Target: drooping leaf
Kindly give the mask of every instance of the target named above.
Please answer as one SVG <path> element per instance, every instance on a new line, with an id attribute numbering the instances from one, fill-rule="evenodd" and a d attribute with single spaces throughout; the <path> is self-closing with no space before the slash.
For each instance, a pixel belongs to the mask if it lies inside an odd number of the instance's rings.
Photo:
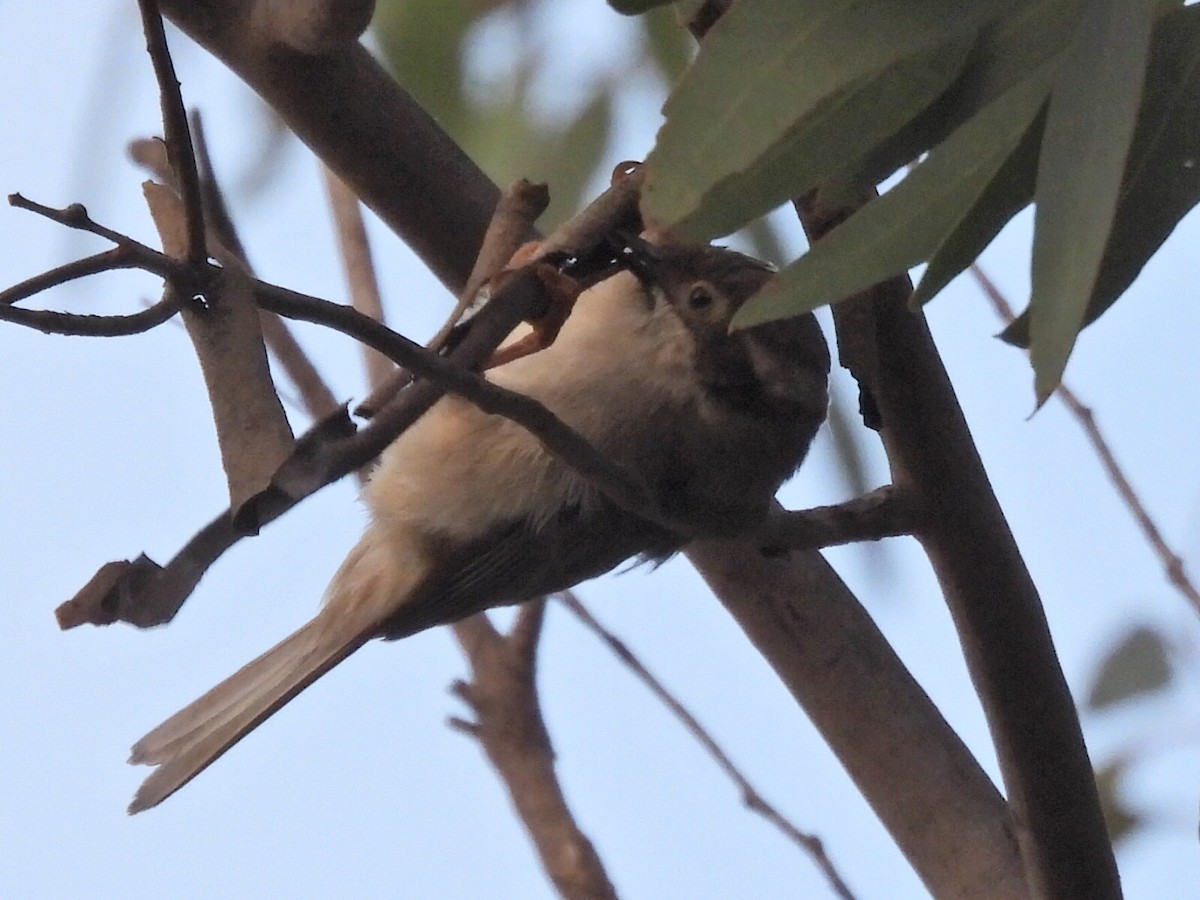
<path id="1" fill-rule="evenodd" d="M 814 0 L 804 3 L 781 3 L 770 0 L 740 0 L 711 29 L 698 56 L 663 108 L 668 118 L 647 161 L 647 182 L 642 210 L 656 222 L 678 228 L 680 235 L 703 239 L 732 229 L 759 213 L 745 214 L 731 225 L 715 226 L 707 220 L 721 205 L 709 196 L 731 173 L 750 173 L 766 159 L 778 156 L 782 144 L 801 129 L 809 116 L 827 112 L 838 96 L 903 61 L 939 47 L 951 49 L 971 44 L 979 27 L 1013 5 L 999 0 L 926 0 L 918 4 L 899 4 L 889 0 Z M 886 135 L 871 134 L 867 141 L 854 140 L 853 119 L 845 119 L 836 135 L 843 159 L 860 156 Z M 894 78 L 890 83 L 902 105 L 910 105 L 903 82 Z"/>
<path id="2" fill-rule="evenodd" d="M 1200 200 L 1200 6 L 1189 6 L 1165 16 L 1156 26 L 1142 104 L 1126 167 L 1121 196 L 1095 289 L 1084 316 L 1084 325 L 1092 323 L 1121 296 L 1180 221 Z M 1026 348 L 1029 343 L 1029 315 L 1027 310 L 1001 335 L 1007 341 Z"/>
<path id="3" fill-rule="evenodd" d="M 668 84 L 673 83 L 684 70 L 692 58 L 695 45 L 693 39 L 686 29 L 681 27 L 673 9 L 658 8 L 639 19 L 643 27 L 648 51 Z"/>
<path id="4" fill-rule="evenodd" d="M 970 49 L 970 39 L 961 40 L 918 53 L 881 72 L 860 79 L 821 103 L 760 157 L 750 171 L 729 173 L 712 184 L 697 214 L 681 219 L 672 226 L 678 235 L 704 238 L 726 234 L 813 186 L 834 173 L 845 163 L 847 135 L 868 146 L 885 139 L 941 94 L 957 74 Z"/>
<path id="5" fill-rule="evenodd" d="M 820 187 L 821 205 L 840 206 L 843 198 L 859 196 L 864 189 L 872 187 L 941 142 L 984 107 L 1064 52 L 1072 37 L 1084 0 L 1036 0 L 1020 6 L 988 23 L 981 29 L 960 74 L 944 94 L 892 136 L 874 148 L 863 158 Z"/>
<path id="6" fill-rule="evenodd" d="M 1031 353 L 1038 404 L 1044 402 L 1059 383 L 1092 296 L 1117 207 L 1122 178 L 1138 110 L 1158 0 L 1089 0 L 1066 59 L 1058 70 L 1042 142 L 1036 191 L 1035 233 L 1032 260 Z"/>
<path id="7" fill-rule="evenodd" d="M 1173 671 L 1166 640 L 1158 631 L 1146 626 L 1138 626 L 1129 632 L 1105 657 L 1088 693 L 1087 704 L 1092 710 L 1101 710 L 1137 697 L 1159 691 L 1171 683 Z"/>
<path id="8" fill-rule="evenodd" d="M 893 190 L 873 201 L 817 243 L 739 311 L 734 320 L 735 327 L 746 327 L 775 319 L 793 316 L 852 294 L 904 271 L 932 256 L 969 215 L 1024 138 L 1044 103 L 1055 70 L 1050 64 L 995 101 L 930 153 L 929 157 Z"/>
<path id="9" fill-rule="evenodd" d="M 1029 126 L 1013 150 L 995 173 L 970 210 L 930 257 L 928 264 L 910 300 L 910 307 L 917 308 L 930 300 L 965 269 L 973 263 L 1007 223 L 1032 201 L 1036 176 L 1038 155 L 1045 117 L 1039 114 Z"/>

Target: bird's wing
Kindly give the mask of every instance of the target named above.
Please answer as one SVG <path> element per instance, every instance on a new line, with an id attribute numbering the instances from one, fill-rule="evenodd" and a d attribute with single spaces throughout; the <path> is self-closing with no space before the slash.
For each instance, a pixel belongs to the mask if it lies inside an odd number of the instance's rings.
<path id="1" fill-rule="evenodd" d="M 470 542 L 445 549 L 433 571 L 415 590 L 414 595 L 380 629 L 385 639 L 398 639 L 435 625 L 449 623 L 492 607 L 516 604 L 561 590 L 608 571 L 637 554 L 653 558 L 664 558 L 679 548 L 680 539 L 668 531 L 600 500 L 585 510 L 578 506 L 567 507 L 545 523 L 523 520 L 508 521 Z"/>

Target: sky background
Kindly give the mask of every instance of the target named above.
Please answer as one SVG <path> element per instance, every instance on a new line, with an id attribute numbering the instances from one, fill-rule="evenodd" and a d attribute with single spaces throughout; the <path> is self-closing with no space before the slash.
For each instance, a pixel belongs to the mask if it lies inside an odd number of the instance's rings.
<path id="1" fill-rule="evenodd" d="M 466 668 L 447 630 L 362 649 L 162 807 L 132 819 L 123 811 L 145 771 L 125 766 L 129 746 L 148 729 L 306 621 L 365 518 L 350 481 L 331 486 L 221 559 L 171 626 L 144 633 L 126 626 L 59 632 L 51 613 L 106 561 L 145 554 L 162 563 L 226 502 L 202 381 L 184 331 L 174 323 L 127 339 L 62 338 L 0 324 L 0 594 L 8 618 L 0 636 L 0 897 L 553 897 L 553 893 L 480 748 L 444 722 L 466 712 L 446 689 Z M 1197 806 L 1200 795 L 1200 635 L 1195 612 L 1172 590 L 1075 423 L 1055 400 L 1033 417 L 1032 377 L 1023 354 L 993 339 L 1000 326 L 975 285 L 961 279 L 929 307 L 930 320 L 995 488 L 1042 594 L 1066 675 L 1077 697 L 1084 695 L 1104 650 L 1138 622 L 1169 632 L 1181 664 L 1177 686 L 1148 702 L 1084 720 L 1094 762 L 1131 749 L 1142 757 L 1129 782 L 1129 800 L 1151 820 L 1118 854 L 1128 897 L 1193 898 L 1200 883 Z M 688 898 L 833 896 L 811 861 L 751 812 L 696 743 L 564 609 L 551 606 L 540 656 L 543 702 L 569 801 L 623 897 Z M 695 713 L 770 802 L 820 839 L 860 898 L 921 898 L 926 892 L 798 708 L 685 562 L 589 582 L 579 594 Z M 1 4 L 0 187 L 55 206 L 82 201 L 100 222 L 154 244 L 127 140 L 159 132 L 157 95 L 132 2 Z M 1198 292 L 1195 265 L 1200 219 L 1189 217 L 1122 301 L 1082 338 L 1066 377 L 1095 412 L 1130 477 L 1175 549 L 1195 568 L 1200 548 Z M 169 33 L 187 102 L 204 110 L 214 157 L 254 264 L 263 278 L 337 301 L 346 299 L 317 168 L 309 152 L 293 143 L 274 155 L 268 187 L 248 191 L 268 139 L 261 105 L 234 77 L 174 31 Z M 995 757 L 934 579 L 912 540 L 890 540 L 882 552 L 843 548 L 828 555 L 948 719 L 994 777 Z M 583 21 L 570 28 L 564 14 L 540 24 L 558 43 L 547 106 L 571 103 L 571 87 L 619 64 L 632 31 L 597 0 L 568 5 Z M 412 337 L 428 337 L 448 308 L 448 297 L 401 243 L 372 221 L 374 248 L 393 321 Z M 0 208 L 0 285 L 5 286 L 107 245 L 7 207 Z M 50 308 L 99 313 L 132 312 L 161 292 L 152 277 L 119 272 L 77 283 L 36 299 Z M 649 85 L 624 100 L 608 159 L 641 158 L 652 143 L 660 98 Z M 781 498 L 792 507 L 847 498 L 828 433 Z M 1006 230 L 983 259 L 993 277 L 1018 304 L 1028 288 L 1029 215 Z M 347 338 L 299 329 L 341 400 L 364 396 L 358 354 Z M 886 480 L 884 459 L 868 438 L 873 483 Z M 500 26 L 478 51 L 480 78 L 499 63 L 487 55 Z M 853 392 L 840 370 L 834 390 Z"/>

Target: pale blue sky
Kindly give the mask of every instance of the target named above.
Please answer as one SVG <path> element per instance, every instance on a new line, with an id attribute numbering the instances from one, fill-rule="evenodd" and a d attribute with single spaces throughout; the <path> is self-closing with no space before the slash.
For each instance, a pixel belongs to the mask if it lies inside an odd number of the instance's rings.
<path id="1" fill-rule="evenodd" d="M 0 847 L 0 896 L 13 898 L 548 897 L 553 895 L 495 777 L 476 746 L 443 723 L 463 710 L 446 689 L 465 669 L 449 634 L 437 630 L 396 645 L 373 644 L 333 672 L 161 808 L 130 820 L 123 811 L 143 772 L 124 765 L 129 745 L 149 728 L 305 621 L 364 519 L 349 482 L 328 489 L 220 560 L 172 626 L 146 634 L 124 626 L 59 633 L 51 612 L 104 562 L 141 553 L 163 562 L 223 505 L 224 489 L 197 367 L 182 329 L 168 324 L 145 336 L 113 340 L 51 337 L 0 324 L 0 511 L 0 590 L 8 619 L 0 634 Z M 1041 591 L 1072 689 L 1084 691 L 1103 647 L 1137 620 L 1169 628 L 1190 655 L 1189 685 L 1156 702 L 1085 723 L 1095 760 L 1131 743 L 1163 749 L 1135 772 L 1133 798 L 1155 822 L 1119 854 L 1128 897 L 1190 897 L 1200 881 L 1196 828 L 1200 742 L 1197 617 L 1169 587 L 1078 430 L 1055 401 L 1031 420 L 1031 376 L 1022 355 L 991 338 L 999 326 L 973 285 L 963 280 L 932 304 L 929 314 L 990 474 Z M 552 607 L 541 654 L 544 703 L 569 799 L 623 895 L 631 898 L 830 897 L 812 863 L 750 812 L 692 740 L 566 612 Z M 652 573 L 641 570 L 584 586 L 582 596 L 690 706 L 771 802 L 820 837 L 861 898 L 921 898 L 925 892 L 807 721 L 683 560 Z M 126 140 L 158 131 L 158 103 L 132 3 L 1 4 L 0 187 L 55 206 L 81 200 L 100 221 L 151 242 L 154 235 L 139 198 L 142 175 L 123 159 Z M 1200 543 L 1198 292 L 1194 272 L 1200 221 L 1193 215 L 1121 303 L 1082 339 L 1067 378 L 1093 407 L 1129 474 L 1177 550 L 1196 568 Z M 932 576 L 913 543 L 893 540 L 881 569 L 854 548 L 829 554 L 933 698 L 994 775 L 989 739 Z M 307 151 L 292 147 L 266 194 L 234 197 L 236 216 L 262 277 L 336 300 L 344 295 L 316 168 Z M 171 32 L 187 101 L 204 109 L 217 163 L 235 185 L 263 141 L 260 107 L 232 76 Z M 23 213 L 0 207 L 0 284 L 6 285 L 103 246 Z M 382 228 L 372 228 L 386 296 L 409 334 L 427 335 L 447 307 L 441 289 Z M 40 297 L 49 307 L 94 312 L 131 311 L 158 293 L 152 278 L 122 272 Z M 795 507 L 844 498 L 826 435 L 783 499 Z M 1027 284 L 1028 217 L 1007 230 L 985 258 L 993 277 L 1018 300 Z M 304 331 L 341 399 L 362 396 L 358 358 L 346 339 Z M 587 40 L 564 35 L 561 53 L 579 67 L 620 49 L 602 4 L 588 0 Z M 642 157 L 653 138 L 654 106 L 627 108 L 610 160 Z"/>

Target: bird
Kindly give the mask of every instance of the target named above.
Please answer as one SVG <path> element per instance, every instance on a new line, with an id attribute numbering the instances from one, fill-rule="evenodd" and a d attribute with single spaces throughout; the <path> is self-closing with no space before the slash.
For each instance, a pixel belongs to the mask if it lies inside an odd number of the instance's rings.
<path id="1" fill-rule="evenodd" d="M 585 478 L 548 452 L 530 431 L 449 394 L 386 448 L 364 491 L 370 523 L 333 577 L 315 618 L 147 734 L 132 747 L 129 763 L 155 766 L 128 807 L 131 814 L 156 806 L 188 782 L 300 692 L 371 639 L 394 640 L 498 606 L 517 604 L 564 589 L 611 570 L 631 558 L 662 561 L 695 538 L 733 535 L 765 516 L 780 485 L 797 470 L 828 409 L 829 352 L 820 328 L 811 314 L 731 333 L 731 317 L 773 274 L 769 264 L 723 247 L 625 240 L 622 270 L 581 293 L 552 345 L 486 371 L 487 379 L 538 400 L 611 460 L 639 477 L 656 499 L 664 517 L 653 522 L 620 508 Z"/>

